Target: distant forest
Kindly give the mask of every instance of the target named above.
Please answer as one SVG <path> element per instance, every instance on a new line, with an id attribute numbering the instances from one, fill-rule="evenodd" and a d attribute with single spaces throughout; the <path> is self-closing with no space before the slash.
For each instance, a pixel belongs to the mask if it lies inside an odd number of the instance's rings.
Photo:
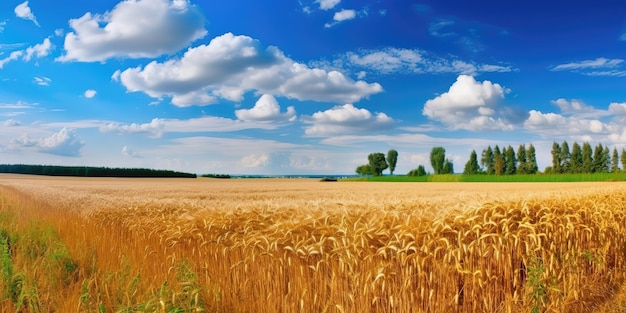
<path id="1" fill-rule="evenodd" d="M 117 177 L 148 178 L 163 178 L 167 177 L 172 178 L 196 178 L 197 174 L 186 173 L 167 170 L 160 170 L 141 168 L 118 168 L 96 167 L 74 166 L 29 165 L 6 165 L 0 165 L 0 173 L 25 174 L 35 175 L 56 176 L 92 177 Z"/>

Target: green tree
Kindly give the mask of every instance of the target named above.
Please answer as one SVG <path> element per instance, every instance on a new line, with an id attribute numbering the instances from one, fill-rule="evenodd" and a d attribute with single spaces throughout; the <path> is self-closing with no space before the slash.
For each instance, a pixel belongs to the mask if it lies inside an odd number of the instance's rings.
<path id="1" fill-rule="evenodd" d="M 386 161 L 385 156 L 383 153 L 372 153 L 368 155 L 369 166 L 370 166 L 374 176 L 382 176 L 382 172 L 389 167 Z"/>
<path id="2" fill-rule="evenodd" d="M 445 158 L 445 149 L 442 147 L 433 147 L 430 154 L 430 159 L 431 165 L 433 168 L 435 174 L 443 174 L 443 171 L 446 159 Z"/>
<path id="3" fill-rule="evenodd" d="M 389 167 L 390 174 L 393 175 L 394 172 L 396 167 L 398 157 L 398 153 L 396 150 L 392 149 L 388 151 L 387 156 L 387 160 Z"/>
<path id="4" fill-rule="evenodd" d="M 505 152 L 506 158 L 505 173 L 509 175 L 513 175 L 516 174 L 517 164 L 517 162 L 515 152 L 513 147 L 509 145 L 506 149 L 506 154 Z"/>
<path id="5" fill-rule="evenodd" d="M 581 146 L 576 142 L 574 142 L 572 146 L 571 154 L 570 159 L 570 172 L 573 173 L 581 173 L 583 170 L 583 160 Z"/>
<path id="6" fill-rule="evenodd" d="M 589 142 L 584 142 L 582 148 L 582 172 L 585 173 L 592 173 L 594 169 L 593 151 L 591 146 Z"/>
<path id="7" fill-rule="evenodd" d="M 603 157 L 602 157 L 604 162 L 603 165 L 603 169 L 602 167 L 603 172 L 610 172 L 611 168 L 611 154 L 610 150 L 608 146 L 604 146 L 603 153 Z"/>
<path id="8" fill-rule="evenodd" d="M 528 165 L 526 153 L 526 149 L 525 144 L 521 144 L 518 148 L 517 155 L 517 159 L 518 163 L 517 172 L 519 174 L 528 174 L 527 169 Z"/>
<path id="9" fill-rule="evenodd" d="M 536 154 L 535 147 L 531 144 L 530 144 L 526 153 L 528 161 L 527 173 L 530 174 L 535 174 L 538 172 L 538 168 Z"/>
<path id="10" fill-rule="evenodd" d="M 468 161 L 465 165 L 465 167 L 463 173 L 467 175 L 478 174 L 482 172 L 477 159 L 477 154 L 475 150 L 472 150 L 471 154 L 470 152 L 470 157 Z"/>
<path id="11" fill-rule="evenodd" d="M 419 165 L 416 169 L 411 170 L 407 175 L 408 176 L 426 176 L 427 174 L 427 173 L 424 166 L 423 165 Z"/>
<path id="12" fill-rule="evenodd" d="M 626 150 L 624 147 L 621 152 L 621 159 L 620 159 L 622 166 L 622 170 L 625 171 L 626 171 Z"/>
<path id="13" fill-rule="evenodd" d="M 442 174 L 453 174 L 454 172 L 454 167 L 452 161 L 446 159 L 444 163 L 443 169 L 442 170 Z"/>
<path id="14" fill-rule="evenodd" d="M 614 147 L 612 154 L 611 163 L 611 172 L 614 173 L 620 172 L 619 171 L 619 157 L 617 149 Z"/>
<path id="15" fill-rule="evenodd" d="M 552 155 L 552 171 L 555 173 L 561 173 L 561 149 L 560 145 L 556 142 L 553 142 L 551 153 Z"/>
<path id="16" fill-rule="evenodd" d="M 363 176 L 370 175 L 374 175 L 374 173 L 372 169 L 369 164 L 364 164 L 366 165 L 361 165 L 356 168 L 356 173 Z"/>
<path id="17" fill-rule="evenodd" d="M 561 173 L 571 173 L 571 156 L 569 148 L 567 141 L 563 141 L 561 145 L 560 152 L 560 169 Z"/>
<path id="18" fill-rule="evenodd" d="M 598 173 L 607 172 L 605 152 L 604 146 L 600 143 L 594 148 L 593 157 L 593 170 L 591 171 Z"/>
<path id="19" fill-rule="evenodd" d="M 492 149 L 489 145 L 488 148 L 482 151 L 481 158 L 481 165 L 485 168 L 486 174 L 491 175 L 495 174 L 495 165 L 494 154 Z"/>
<path id="20" fill-rule="evenodd" d="M 496 175 L 503 175 L 505 170 L 505 160 L 503 155 L 502 154 L 498 145 L 496 145 L 494 149 L 494 171 Z"/>

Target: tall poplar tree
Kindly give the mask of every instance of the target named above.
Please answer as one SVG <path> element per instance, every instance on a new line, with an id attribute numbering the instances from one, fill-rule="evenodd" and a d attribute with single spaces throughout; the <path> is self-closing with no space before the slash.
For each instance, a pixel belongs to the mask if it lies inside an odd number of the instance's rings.
<path id="1" fill-rule="evenodd" d="M 612 173 L 616 173 L 619 172 L 619 157 L 617 149 L 614 147 L 613 149 L 611 161 L 611 171 Z"/>
<path id="2" fill-rule="evenodd" d="M 476 150 L 472 150 L 471 154 L 470 152 L 470 157 L 468 161 L 465 165 L 465 167 L 463 173 L 467 175 L 478 174 L 482 172 L 478 163 Z"/>
<path id="3" fill-rule="evenodd" d="M 556 142 L 553 142 L 551 153 L 552 157 L 552 172 L 557 173 L 561 173 L 561 149 L 560 145 Z"/>
<path id="4" fill-rule="evenodd" d="M 516 174 L 517 164 L 517 162 L 515 152 L 513 147 L 509 145 L 506 149 L 506 154 L 505 152 L 506 157 L 505 159 L 506 163 L 505 170 L 506 168 L 505 173 L 509 175 L 513 175 Z"/>
<path id="5" fill-rule="evenodd" d="M 531 144 L 530 144 L 527 151 L 527 155 L 528 163 L 527 170 L 528 174 L 535 174 L 538 172 L 538 168 L 536 154 L 535 147 Z"/>
<path id="6" fill-rule="evenodd" d="M 527 162 L 526 149 L 525 144 L 521 144 L 518 149 L 517 154 L 517 162 L 518 160 L 517 173 L 520 174 L 528 174 L 527 167 L 528 166 Z"/>
<path id="7" fill-rule="evenodd" d="M 593 156 L 593 151 L 589 142 L 584 142 L 582 148 L 582 172 L 585 173 L 592 173 L 594 168 Z"/>
<path id="8" fill-rule="evenodd" d="M 570 162 L 571 157 L 569 147 L 567 141 L 563 141 L 560 148 L 560 172 L 563 173 L 571 173 L 571 160 Z"/>
<path id="9" fill-rule="evenodd" d="M 491 146 L 487 146 L 489 147 L 484 150 L 483 151 L 481 157 L 481 163 L 484 168 L 485 168 L 486 174 L 491 175 L 495 174 L 495 165 L 494 154 L 492 149 Z"/>
<path id="10" fill-rule="evenodd" d="M 583 170 L 583 160 L 581 147 L 576 141 L 572 146 L 571 156 L 570 161 L 570 172 L 573 173 L 581 173 Z"/>

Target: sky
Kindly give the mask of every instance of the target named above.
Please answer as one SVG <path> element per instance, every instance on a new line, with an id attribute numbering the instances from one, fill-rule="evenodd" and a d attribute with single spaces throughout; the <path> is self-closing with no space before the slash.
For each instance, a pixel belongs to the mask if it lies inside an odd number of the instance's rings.
<path id="1" fill-rule="evenodd" d="M 430 171 L 429 152 L 435 145 L 444 147 L 457 172 L 462 171 L 472 149 L 479 153 L 488 146 L 535 145 L 540 170 L 551 164 L 550 149 L 553 141 L 601 143 L 620 150 L 626 147 L 626 8 L 624 1 L 502 1 L 480 0 L 387 1 L 319 0 L 212 1 L 162 0 L 87 1 L 77 0 L 0 1 L 0 163 L 159 168 L 198 173 L 285 175 L 290 174 L 353 174 L 357 166 L 367 163 L 367 154 L 395 149 L 399 153 L 396 174 L 404 174 L 422 164 Z"/>

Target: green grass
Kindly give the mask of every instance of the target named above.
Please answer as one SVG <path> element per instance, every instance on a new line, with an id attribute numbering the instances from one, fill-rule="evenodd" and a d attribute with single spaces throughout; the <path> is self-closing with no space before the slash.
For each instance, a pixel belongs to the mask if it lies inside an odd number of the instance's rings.
<path id="1" fill-rule="evenodd" d="M 618 173 L 603 173 L 581 174 L 536 174 L 514 175 L 504 175 L 500 176 L 492 175 L 470 175 L 450 174 L 442 175 L 410 176 L 402 175 L 394 176 L 384 176 L 364 177 L 345 179 L 341 181 L 363 181 L 386 182 L 582 182 L 605 181 L 626 181 L 626 172 L 620 172 Z"/>

